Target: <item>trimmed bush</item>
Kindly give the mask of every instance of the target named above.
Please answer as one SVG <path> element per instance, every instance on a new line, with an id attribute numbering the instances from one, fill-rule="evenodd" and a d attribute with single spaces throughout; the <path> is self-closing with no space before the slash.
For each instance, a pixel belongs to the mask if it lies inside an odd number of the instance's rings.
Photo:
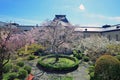
<path id="1" fill-rule="evenodd" d="M 56 55 L 46 55 L 48 56 L 41 57 L 39 61 L 38 62 L 38 67 L 41 67 L 43 70 L 53 72 L 60 72 L 65 71 L 63 72 L 67 71 L 65 72 L 69 71 L 67 72 L 75 70 L 78 66 L 79 64 L 79 60 L 77 58 L 64 55 L 58 55 L 59 59 L 56 63 Z"/>
<path id="2" fill-rule="evenodd" d="M 8 78 L 8 80 L 15 80 L 13 79 L 17 78 L 18 75 L 14 72 L 15 73 L 9 73 Z"/>
<path id="3" fill-rule="evenodd" d="M 94 72 L 95 66 L 91 65 L 88 69 L 89 69 L 90 80 L 94 80 Z"/>
<path id="4" fill-rule="evenodd" d="M 83 54 L 78 52 L 79 51 L 74 50 L 73 52 L 73 56 L 80 60 L 81 58 L 82 60 Z"/>
<path id="5" fill-rule="evenodd" d="M 18 78 L 23 80 L 24 79 L 27 77 L 28 73 L 27 71 L 23 69 L 19 69 L 18 76 Z"/>
<path id="6" fill-rule="evenodd" d="M 94 72 L 91 72 L 90 75 L 90 80 L 94 80 Z"/>
<path id="7" fill-rule="evenodd" d="M 19 55 L 25 55 L 32 54 L 40 52 L 43 52 L 45 49 L 46 48 L 41 45 L 33 43 L 34 44 L 28 45 L 27 44 L 27 51 L 25 51 L 25 49 L 26 47 L 23 47 L 21 48 L 17 51 Z"/>
<path id="8" fill-rule="evenodd" d="M 120 70 L 119 72 L 120 68 L 120 61 L 114 57 L 109 55 L 104 55 L 99 58 L 97 60 L 95 64 L 95 70 L 94 79 L 97 80 L 120 80 Z"/>
<path id="9" fill-rule="evenodd" d="M 13 79 L 17 78 L 18 74 L 14 72 L 10 73 L 8 73 L 4 74 L 3 79 L 4 80 L 15 80 Z"/>
<path id="10" fill-rule="evenodd" d="M 89 73 L 94 72 L 95 66 L 90 66 L 89 69 Z"/>
<path id="11" fill-rule="evenodd" d="M 120 61 L 120 55 L 116 55 L 118 56 L 114 56 Z"/>
<path id="12" fill-rule="evenodd" d="M 83 59 L 86 63 L 87 62 L 89 61 L 89 57 L 88 56 L 84 56 Z"/>
<path id="13" fill-rule="evenodd" d="M 9 63 L 7 64 L 3 67 L 4 74 L 5 73 L 9 72 L 12 68 L 12 64 Z"/>
<path id="14" fill-rule="evenodd" d="M 91 72 L 90 75 L 90 80 L 94 80 L 94 72 Z"/>
<path id="15" fill-rule="evenodd" d="M 24 62 L 21 61 L 17 63 L 17 66 L 23 67 L 24 66 Z"/>
<path id="16" fill-rule="evenodd" d="M 14 65 L 12 69 L 12 72 L 18 72 L 20 67 L 16 65 Z"/>
<path id="17" fill-rule="evenodd" d="M 28 60 L 34 60 L 35 58 L 35 56 L 33 55 L 29 55 Z"/>
<path id="18" fill-rule="evenodd" d="M 29 66 L 24 66 L 24 68 L 28 73 L 29 75 L 31 72 L 31 67 Z"/>
<path id="19" fill-rule="evenodd" d="M 21 80 L 17 78 L 16 78 L 13 80 Z"/>
<path id="20" fill-rule="evenodd" d="M 9 73 L 4 73 L 3 76 L 3 80 L 8 80 Z"/>

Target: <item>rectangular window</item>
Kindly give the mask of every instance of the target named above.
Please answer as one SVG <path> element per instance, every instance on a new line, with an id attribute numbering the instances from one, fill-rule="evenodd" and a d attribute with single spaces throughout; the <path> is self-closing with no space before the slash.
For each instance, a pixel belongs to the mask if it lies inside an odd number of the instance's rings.
<path id="1" fill-rule="evenodd" d="M 108 34 L 108 39 L 111 40 L 111 36 L 109 35 Z"/>
<path id="2" fill-rule="evenodd" d="M 118 36 L 118 34 L 116 34 L 116 41 L 119 41 Z"/>

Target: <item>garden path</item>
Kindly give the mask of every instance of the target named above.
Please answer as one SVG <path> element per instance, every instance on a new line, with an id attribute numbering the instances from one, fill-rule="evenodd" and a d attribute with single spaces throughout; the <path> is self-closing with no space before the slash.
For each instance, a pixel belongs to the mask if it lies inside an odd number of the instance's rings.
<path id="1" fill-rule="evenodd" d="M 42 70 L 39 70 L 36 66 L 38 60 L 33 60 L 25 63 L 29 65 L 32 67 L 32 72 L 31 72 L 34 76 L 35 74 L 35 79 L 33 80 L 61 80 L 61 77 L 66 76 L 73 77 L 73 80 L 90 80 L 90 76 L 88 74 L 88 69 L 89 65 L 88 64 L 84 62 L 79 65 L 78 69 L 72 72 L 64 74 L 56 74 L 43 72 Z"/>

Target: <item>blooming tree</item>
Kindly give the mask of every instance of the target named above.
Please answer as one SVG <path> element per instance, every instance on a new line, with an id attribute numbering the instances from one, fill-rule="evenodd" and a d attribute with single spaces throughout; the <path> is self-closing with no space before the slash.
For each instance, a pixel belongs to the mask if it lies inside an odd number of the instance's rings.
<path id="1" fill-rule="evenodd" d="M 112 55 L 120 55 L 120 41 L 113 41 L 115 40 L 109 42 L 111 43 L 107 45 L 107 52 L 111 54 Z"/>
<path id="2" fill-rule="evenodd" d="M 35 43 L 34 42 L 34 38 L 33 40 L 31 32 L 27 31 L 29 32 L 21 32 L 18 28 L 14 28 L 7 26 L 9 27 L 4 27 L 0 28 L 0 80 L 2 80 L 3 71 L 3 67 L 8 63 L 10 59 L 11 53 L 15 53 L 16 51 L 17 50 L 22 47 L 26 45 L 27 44 Z"/>
<path id="3" fill-rule="evenodd" d="M 65 49 L 71 47 L 69 46 L 72 40 L 73 36 L 73 34 L 72 34 L 74 30 L 73 26 L 69 25 L 70 26 L 64 26 L 60 23 L 59 19 L 58 21 L 48 21 L 47 23 L 36 29 L 34 29 L 34 32 L 36 32 L 36 41 L 41 44 L 47 47 L 47 51 L 51 52 L 52 53 L 57 54 L 61 52 L 66 51 L 62 49 L 64 48 Z"/>
<path id="4" fill-rule="evenodd" d="M 76 49 L 81 50 L 83 50 L 85 52 L 83 53 L 89 56 L 91 60 L 95 61 L 97 57 L 98 57 L 103 54 L 105 54 L 107 49 L 107 45 L 111 43 L 110 42 L 106 37 L 100 36 L 91 36 L 91 37 L 80 39 L 82 40 L 78 40 L 78 45 L 77 43 Z"/>
<path id="5" fill-rule="evenodd" d="M 10 54 L 11 54 L 14 48 L 12 48 L 12 45 L 10 44 L 12 44 L 10 40 L 11 37 L 14 32 L 15 34 L 16 29 L 15 29 L 8 27 L 2 27 L 4 28 L 0 28 L 0 80 L 2 80 L 3 76 L 3 67 L 6 66 L 4 65 L 8 63 L 10 58 Z"/>

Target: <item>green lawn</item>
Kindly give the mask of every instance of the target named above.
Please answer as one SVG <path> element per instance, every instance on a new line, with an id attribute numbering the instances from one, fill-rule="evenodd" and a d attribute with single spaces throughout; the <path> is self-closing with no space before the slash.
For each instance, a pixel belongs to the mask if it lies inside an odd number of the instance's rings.
<path id="1" fill-rule="evenodd" d="M 59 61 L 55 62 L 56 58 L 47 58 L 49 59 L 45 59 L 42 61 L 46 64 L 50 64 L 54 66 L 55 67 L 62 66 L 60 67 L 64 67 L 67 66 L 65 67 L 69 66 L 68 67 L 73 65 L 75 62 L 72 60 L 65 58 L 59 58 Z"/>

